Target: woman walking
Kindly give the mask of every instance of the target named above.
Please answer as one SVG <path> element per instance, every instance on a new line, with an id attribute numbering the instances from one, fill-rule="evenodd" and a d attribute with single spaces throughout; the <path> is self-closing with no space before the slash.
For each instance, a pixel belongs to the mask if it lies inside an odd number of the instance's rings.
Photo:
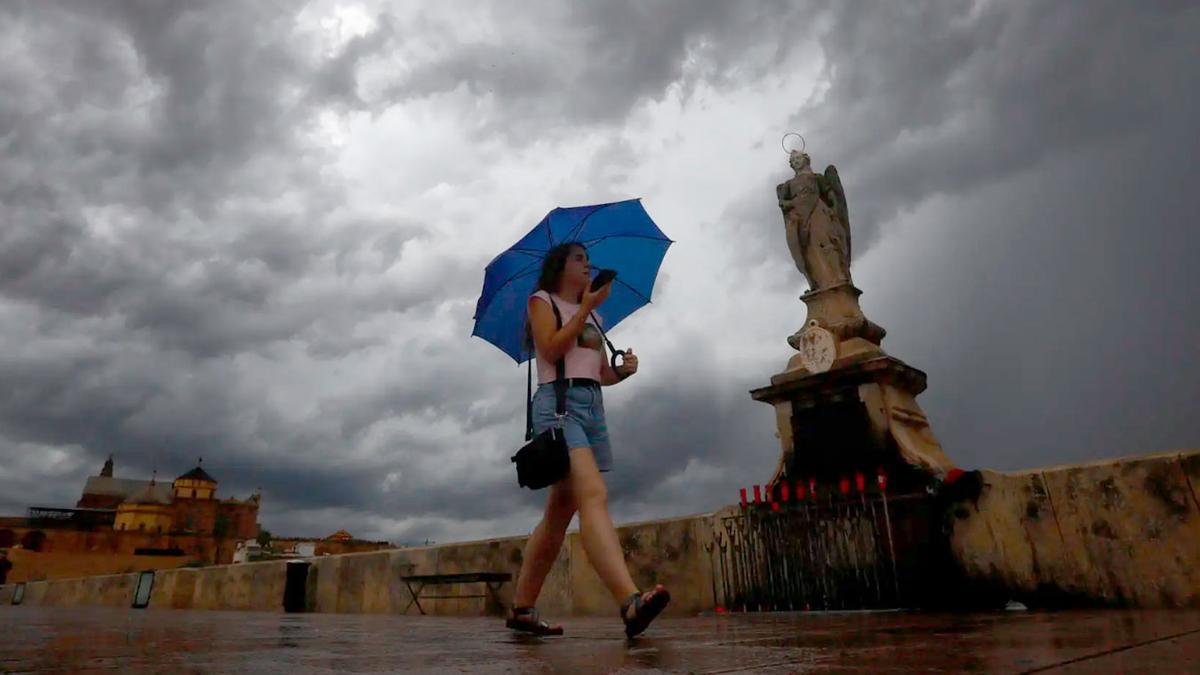
<path id="1" fill-rule="evenodd" d="M 607 489 L 600 473 L 611 470 L 613 458 L 608 439 L 601 387 L 617 384 L 638 371 L 638 360 L 629 349 L 622 363 L 614 369 L 606 356 L 603 336 L 595 312 L 609 296 L 611 283 L 590 291 L 591 273 L 586 247 L 578 243 L 565 243 L 552 248 L 544 259 L 537 291 L 528 300 L 529 327 L 535 348 L 539 385 L 533 399 L 533 428 L 536 434 L 558 423 L 554 387 L 559 360 L 565 362 L 566 392 L 566 417 L 561 421 L 571 460 L 568 475 L 550 487 L 543 516 L 528 540 L 515 591 L 513 609 L 505 624 L 511 629 L 541 635 L 562 635 L 563 629 L 540 619 L 534 604 L 564 540 L 566 529 L 577 512 L 580 519 L 580 536 L 589 561 L 618 604 L 627 636 L 639 635 L 669 602 L 670 595 L 661 584 L 643 593 L 632 581 L 607 504 Z"/>

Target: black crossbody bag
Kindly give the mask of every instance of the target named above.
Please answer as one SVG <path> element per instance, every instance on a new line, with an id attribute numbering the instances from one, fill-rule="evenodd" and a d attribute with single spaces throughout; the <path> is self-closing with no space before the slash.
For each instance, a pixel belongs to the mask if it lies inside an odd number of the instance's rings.
<path id="1" fill-rule="evenodd" d="M 516 466 L 519 486 L 537 490 L 549 486 L 567 476 L 570 466 L 569 451 L 562 426 L 562 421 L 566 413 L 566 393 L 565 360 L 561 358 L 556 365 L 556 378 L 554 384 L 557 424 L 534 436 L 532 417 L 532 371 L 533 355 L 529 361 L 527 385 L 527 413 L 526 444 L 510 459 Z M 552 297 L 551 303 L 556 319 L 556 330 L 562 329 L 562 317 Z"/>

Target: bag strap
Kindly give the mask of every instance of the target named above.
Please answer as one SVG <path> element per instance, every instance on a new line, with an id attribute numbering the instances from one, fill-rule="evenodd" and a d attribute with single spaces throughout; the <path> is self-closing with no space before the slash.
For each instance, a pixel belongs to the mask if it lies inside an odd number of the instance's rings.
<path id="1" fill-rule="evenodd" d="M 532 352 L 528 360 L 527 397 L 527 420 L 525 441 L 531 441 L 533 436 L 532 413 L 532 366 L 535 356 Z M 532 345 L 532 340 L 529 341 Z"/>
<path id="2" fill-rule="evenodd" d="M 556 364 L 556 379 L 554 385 L 556 400 L 556 413 L 561 427 L 561 420 L 566 414 L 566 402 L 565 404 L 567 384 L 565 372 L 565 355 Z M 556 319 L 556 331 L 561 329 L 563 324 L 560 312 L 551 295 L 550 297 L 551 303 Z"/>
<path id="3" fill-rule="evenodd" d="M 565 357 L 556 363 L 556 379 L 554 383 L 556 402 L 556 413 L 559 418 L 565 416 L 566 381 L 565 372 Z M 529 441 L 533 439 L 532 403 L 533 398 L 532 387 L 532 364 L 536 354 L 531 353 L 528 361 L 527 380 L 527 420 L 525 441 Z M 562 317 L 559 309 L 552 296 L 548 295 L 556 320 L 556 331 L 562 329 Z M 529 341 L 532 353 L 533 349 L 532 334 L 530 332 Z"/>

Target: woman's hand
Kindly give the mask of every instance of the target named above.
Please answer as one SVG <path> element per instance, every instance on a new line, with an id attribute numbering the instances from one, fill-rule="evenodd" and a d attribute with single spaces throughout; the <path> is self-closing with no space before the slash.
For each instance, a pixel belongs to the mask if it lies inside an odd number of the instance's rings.
<path id="1" fill-rule="evenodd" d="M 582 308 L 589 312 L 595 309 L 606 300 L 611 292 L 612 282 L 610 282 L 594 292 L 589 289 L 584 290 L 581 302 Z"/>
<path id="2" fill-rule="evenodd" d="M 621 364 L 614 370 L 622 380 L 634 374 L 638 371 L 638 358 L 634 354 L 632 348 L 626 350 Z"/>

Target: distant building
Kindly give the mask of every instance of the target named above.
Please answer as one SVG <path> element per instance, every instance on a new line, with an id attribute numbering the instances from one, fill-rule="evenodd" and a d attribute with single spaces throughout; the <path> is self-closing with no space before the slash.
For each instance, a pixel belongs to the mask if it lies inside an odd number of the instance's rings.
<path id="1" fill-rule="evenodd" d="M 245 500 L 217 498 L 218 481 L 198 465 L 166 485 L 153 478 L 147 481 L 115 477 L 111 455 L 98 475 L 88 477 L 75 508 L 30 507 L 25 518 L 0 518 L 0 547 L 18 544 L 28 549 L 64 553 L 109 553 L 186 556 L 218 563 L 229 563 L 232 559 L 235 542 L 255 539 L 259 531 L 257 520 L 261 497 L 257 492 Z"/>
<path id="2" fill-rule="evenodd" d="M 169 502 L 171 495 L 171 486 L 166 484 L 157 484 L 153 481 L 113 478 L 113 460 L 110 455 L 99 475 L 87 477 L 81 498 L 76 502 L 76 508 L 97 509 L 116 509 L 118 505 L 149 488 L 159 497 Z"/>
<path id="3" fill-rule="evenodd" d="M 390 542 L 363 540 L 357 539 L 343 528 L 324 538 L 284 537 L 272 537 L 268 546 L 277 554 L 301 557 L 310 557 L 335 554 L 363 552 L 395 548 Z"/>
<path id="4" fill-rule="evenodd" d="M 113 527 L 117 530 L 132 530 L 154 532 L 172 532 L 174 520 L 172 504 L 169 497 L 164 497 L 157 488 L 156 482 L 152 479 L 145 487 L 132 496 L 117 504 Z"/>
<path id="5" fill-rule="evenodd" d="M 232 564 L 237 564 L 262 560 L 264 557 L 262 547 L 254 540 L 238 541 L 232 558 Z"/>

